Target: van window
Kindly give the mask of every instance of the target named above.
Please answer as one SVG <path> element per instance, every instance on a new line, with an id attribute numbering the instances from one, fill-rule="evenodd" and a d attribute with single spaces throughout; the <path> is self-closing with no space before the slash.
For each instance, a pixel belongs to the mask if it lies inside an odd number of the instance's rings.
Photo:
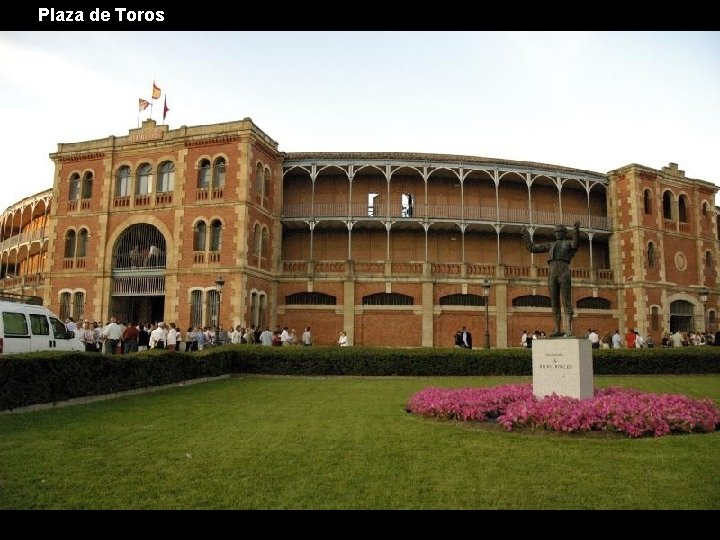
<path id="1" fill-rule="evenodd" d="M 31 331 L 33 335 L 49 335 L 49 324 L 45 315 L 41 314 L 30 314 Z"/>
<path id="2" fill-rule="evenodd" d="M 69 339 L 69 334 L 66 328 L 65 324 L 56 318 L 50 316 L 50 322 L 52 325 L 55 339 Z"/>
<path id="3" fill-rule="evenodd" d="M 28 335 L 28 330 L 26 317 L 23 313 L 3 312 L 3 319 L 5 335 Z"/>

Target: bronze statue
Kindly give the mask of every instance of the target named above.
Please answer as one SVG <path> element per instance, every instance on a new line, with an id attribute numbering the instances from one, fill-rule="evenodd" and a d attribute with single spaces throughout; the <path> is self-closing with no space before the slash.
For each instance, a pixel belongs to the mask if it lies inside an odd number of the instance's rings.
<path id="1" fill-rule="evenodd" d="M 548 284 L 555 327 L 551 337 L 572 336 L 572 317 L 574 312 L 572 304 L 571 285 L 571 273 L 569 265 L 578 248 L 580 222 L 575 222 L 573 239 L 567 239 L 567 228 L 563 225 L 556 225 L 554 232 L 556 240 L 548 243 L 534 243 L 527 228 L 523 228 L 522 234 L 523 240 L 528 250 L 534 253 L 549 252 L 548 267 Z M 560 303 L 561 297 L 566 317 L 565 334 L 561 329 L 561 310 Z"/>

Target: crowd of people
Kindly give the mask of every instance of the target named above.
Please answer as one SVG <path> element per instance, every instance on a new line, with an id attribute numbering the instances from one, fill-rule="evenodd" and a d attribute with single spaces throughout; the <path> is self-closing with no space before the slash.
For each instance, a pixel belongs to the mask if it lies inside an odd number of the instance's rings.
<path id="1" fill-rule="evenodd" d="M 104 324 L 86 320 L 79 325 L 69 316 L 65 322 L 66 328 L 74 332 L 84 345 L 86 352 L 101 352 L 105 354 L 126 354 L 151 349 L 164 349 L 182 351 L 197 351 L 212 346 L 230 344 L 257 344 L 265 346 L 288 346 L 295 345 L 310 346 L 314 343 L 310 326 L 305 328 L 300 337 L 294 329 L 276 327 L 275 331 L 255 325 L 247 328 L 238 325 L 229 332 L 221 324 L 217 327 L 205 326 L 192 326 L 183 334 L 174 322 L 168 323 L 161 321 L 154 323 L 128 323 L 120 322 L 114 317 Z M 344 346 L 348 344 L 346 335 Z"/>
<path id="2" fill-rule="evenodd" d="M 264 346 L 313 346 L 313 335 L 309 326 L 299 335 L 294 328 L 276 326 L 274 331 L 259 326 L 243 327 L 239 324 L 228 332 L 221 324 L 217 328 L 208 326 L 191 326 L 183 334 L 174 322 L 167 324 L 162 321 L 154 323 L 121 323 L 114 316 L 105 324 L 86 320 L 78 325 L 69 316 L 65 322 L 67 329 L 74 331 L 88 352 L 103 352 L 107 354 L 126 354 L 151 349 L 164 349 L 182 351 L 197 351 L 212 346 L 230 344 L 258 344 Z M 637 330 L 629 329 L 623 337 L 618 330 L 600 335 L 596 329 L 589 327 L 584 337 L 590 341 L 592 348 L 652 348 L 657 345 L 649 333 L 645 338 Z M 710 345 L 720 346 L 720 332 L 677 332 L 663 334 L 659 347 L 674 347 Z M 464 326 L 454 334 L 454 348 L 472 349 L 472 333 Z M 534 340 L 547 338 L 544 331 L 536 330 L 532 333 L 523 330 L 520 340 L 520 347 L 531 348 Z M 350 341 L 346 332 L 342 330 L 337 341 L 338 346 L 350 346 Z"/>
<path id="3" fill-rule="evenodd" d="M 601 336 L 597 329 L 589 328 L 584 335 L 591 343 L 592 349 L 604 348 L 608 349 L 631 348 L 653 348 L 657 345 L 650 333 L 644 338 L 636 329 L 629 329 L 623 337 L 618 328 L 613 332 L 608 332 Z M 710 345 L 720 346 L 720 331 L 714 333 L 708 332 L 682 332 L 678 330 L 673 333 L 669 332 L 663 335 L 659 346 L 663 348 L 672 347 Z M 520 341 L 520 346 L 530 348 L 534 339 L 545 339 L 545 333 L 537 330 L 530 335 L 527 330 L 523 330 Z"/>

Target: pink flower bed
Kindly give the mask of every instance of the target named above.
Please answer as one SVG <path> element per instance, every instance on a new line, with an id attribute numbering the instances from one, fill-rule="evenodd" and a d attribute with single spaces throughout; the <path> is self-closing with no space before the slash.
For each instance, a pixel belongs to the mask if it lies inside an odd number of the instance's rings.
<path id="1" fill-rule="evenodd" d="M 695 400 L 683 395 L 667 395 L 646 393 L 635 390 L 616 387 L 596 389 L 592 398 L 581 400 L 554 394 L 538 401 L 533 395 L 531 384 L 480 388 L 466 388 L 454 389 L 429 387 L 411 396 L 406 407 L 408 411 L 422 416 L 439 419 L 483 422 L 493 420 L 508 430 L 519 428 L 540 429 L 573 433 L 596 431 L 619 432 L 632 437 L 653 436 L 657 437 L 672 433 L 711 432 L 720 427 L 720 411 L 710 399 Z"/>

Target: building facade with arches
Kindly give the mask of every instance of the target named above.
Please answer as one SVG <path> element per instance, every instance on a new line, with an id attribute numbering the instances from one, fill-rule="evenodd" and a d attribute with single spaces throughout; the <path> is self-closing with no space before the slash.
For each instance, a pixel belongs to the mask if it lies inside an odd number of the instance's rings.
<path id="1" fill-rule="evenodd" d="M 547 330 L 553 327 L 547 288 L 547 256 L 526 251 L 520 233 L 526 227 L 536 241 L 550 240 L 555 225 L 581 223 L 580 248 L 572 263 L 574 330 L 579 335 L 594 327 L 602 334 L 631 327 L 659 342 L 662 333 L 672 330 L 715 330 L 720 289 L 718 279 L 718 210 L 713 203 L 718 187 L 707 181 L 687 178 L 673 163 L 659 170 L 633 164 L 605 173 L 539 163 L 454 155 L 402 153 L 303 153 L 278 151 L 278 144 L 247 118 L 241 121 L 173 129 L 150 120 L 123 136 L 57 145 L 53 189 L 20 201 L 0 216 L 0 280 L 6 293 L 34 294 L 62 316 L 105 321 L 112 315 L 128 321 L 174 320 L 182 330 L 192 325 L 286 326 L 301 329 L 311 325 L 316 344 L 333 344 L 344 329 L 352 344 L 380 346 L 453 346 L 453 334 L 464 325 L 475 334 L 475 346 L 482 346 L 486 330 L 492 347 L 517 346 L 523 330 Z M 221 291 L 214 285 L 219 275 L 225 281 Z"/>

